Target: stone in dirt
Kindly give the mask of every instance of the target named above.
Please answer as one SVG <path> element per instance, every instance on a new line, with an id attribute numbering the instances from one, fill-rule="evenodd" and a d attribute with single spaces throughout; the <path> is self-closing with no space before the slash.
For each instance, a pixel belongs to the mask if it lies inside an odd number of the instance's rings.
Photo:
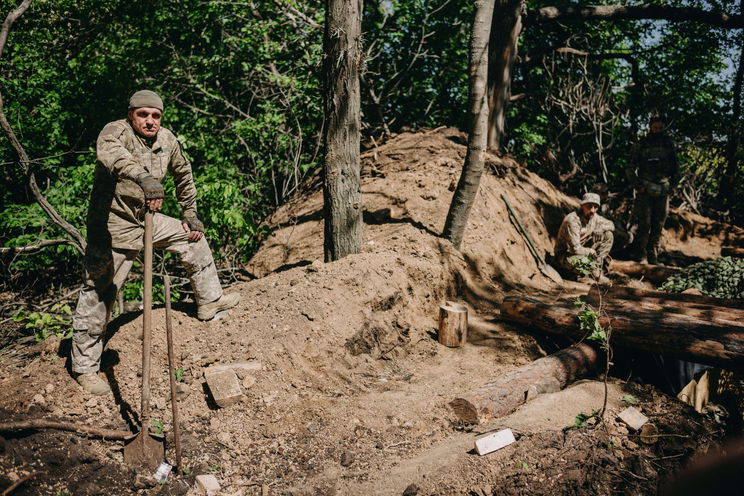
<path id="1" fill-rule="evenodd" d="M 261 362 L 253 360 L 248 360 L 250 361 L 237 362 L 229 364 L 212 365 L 204 371 L 205 376 L 209 373 L 220 372 L 226 370 L 232 370 L 237 374 L 239 378 L 243 379 L 247 373 L 261 370 L 262 366 Z"/>
<path id="2" fill-rule="evenodd" d="M 220 492 L 221 487 L 218 481 L 215 476 L 211 475 L 197 475 L 196 478 L 196 484 L 198 489 L 202 495 L 207 496 L 216 496 Z"/>
<path id="3" fill-rule="evenodd" d="M 243 396 L 236 372 L 231 369 L 213 371 L 211 367 L 205 371 L 205 377 L 209 389 L 216 404 L 222 408 L 227 407 L 240 401 Z"/>
<path id="4" fill-rule="evenodd" d="M 618 418 L 622 421 L 632 429 L 636 431 L 640 430 L 644 424 L 648 422 L 648 418 L 644 415 L 638 410 L 634 407 L 630 406 L 618 414 Z"/>
<path id="5" fill-rule="evenodd" d="M 511 429 L 505 429 L 479 439 L 475 443 L 475 448 L 477 453 L 482 456 L 492 452 L 498 450 L 515 442 L 515 438 Z"/>

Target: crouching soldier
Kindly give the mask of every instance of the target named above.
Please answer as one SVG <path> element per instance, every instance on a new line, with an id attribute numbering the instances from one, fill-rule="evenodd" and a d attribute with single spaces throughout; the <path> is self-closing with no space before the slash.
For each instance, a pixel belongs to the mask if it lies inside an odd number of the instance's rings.
<path id="1" fill-rule="evenodd" d="M 73 318 L 74 331 L 71 354 L 72 372 L 78 383 L 89 392 L 97 395 L 110 394 L 110 386 L 98 375 L 104 343 L 103 339 L 116 295 L 123 285 L 135 259 L 143 247 L 144 219 L 146 207 L 153 211 L 153 247 L 177 253 L 193 287 L 199 320 L 210 320 L 220 311 L 231 308 L 238 304 L 240 295 L 223 293 L 211 251 L 203 234 L 204 226 L 197 216 L 196 193 L 191 167 L 173 133 L 160 126 L 164 103 L 155 92 L 144 90 L 133 94 L 129 101 L 128 118 L 111 122 L 104 127 L 97 139 L 97 164 L 87 219 L 87 247 L 85 255 L 85 279 Z M 183 218 L 179 220 L 159 213 L 164 197 L 162 182 L 167 173 L 172 175 Z"/>
<path id="2" fill-rule="evenodd" d="M 595 193 L 586 193 L 582 198 L 579 209 L 568 214 L 562 221 L 554 247 L 555 258 L 559 265 L 569 274 L 575 276 L 583 276 L 571 258 L 589 256 L 592 262 L 590 269 L 592 278 L 600 283 L 608 283 L 609 281 L 603 272 L 608 261 L 608 256 L 613 244 L 614 223 L 596 214 L 600 206 L 600 197 Z"/>

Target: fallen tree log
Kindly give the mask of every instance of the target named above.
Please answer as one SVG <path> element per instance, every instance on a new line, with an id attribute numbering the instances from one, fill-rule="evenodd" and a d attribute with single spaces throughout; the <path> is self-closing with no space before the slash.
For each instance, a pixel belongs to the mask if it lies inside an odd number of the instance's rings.
<path id="1" fill-rule="evenodd" d="M 729 369 L 744 369 L 744 321 L 719 317 L 704 318 L 694 315 L 678 314 L 657 309 L 649 310 L 639 305 L 632 304 L 624 306 L 614 306 L 600 315 L 600 325 L 612 327 L 612 345 L 652 352 Z M 520 296 L 507 296 L 501 304 L 501 318 L 506 321 L 534 328 L 548 333 L 568 336 L 581 341 L 585 336 L 579 325 L 577 308 L 570 301 L 547 302 Z"/>
<path id="2" fill-rule="evenodd" d="M 631 277 L 638 279 L 644 279 L 655 284 L 660 284 L 666 281 L 672 275 L 678 272 L 680 268 L 637 263 L 632 261 L 612 260 L 609 265 L 609 271 L 614 272 L 619 272 Z"/>
<path id="3" fill-rule="evenodd" d="M 721 249 L 721 256 L 728 256 L 735 257 L 744 258 L 744 248 L 740 247 L 730 246 L 723 246 Z"/>
<path id="4" fill-rule="evenodd" d="M 614 299 L 627 300 L 656 300 L 666 303 L 674 304 L 678 302 L 695 307 L 710 306 L 723 307 L 731 309 L 740 309 L 744 310 L 744 299 L 720 298 L 688 293 L 672 293 L 654 290 L 650 290 L 620 286 L 607 286 L 601 287 L 593 286 L 587 295 L 589 301 L 594 302 L 598 301 L 600 294 L 603 300 L 610 300 Z"/>
<path id="5" fill-rule="evenodd" d="M 558 391 L 575 380 L 585 377 L 594 372 L 603 354 L 593 345 L 586 343 L 579 343 L 516 369 L 481 387 L 453 400 L 450 404 L 458 417 L 469 423 L 481 423 L 510 414 L 527 401 L 542 393 Z"/>

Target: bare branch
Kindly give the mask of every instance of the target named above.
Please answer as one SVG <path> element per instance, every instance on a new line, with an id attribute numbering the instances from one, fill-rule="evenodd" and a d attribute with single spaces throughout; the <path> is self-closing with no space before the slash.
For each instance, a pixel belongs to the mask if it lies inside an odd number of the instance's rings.
<path id="1" fill-rule="evenodd" d="M 641 20 L 694 21 L 718 27 L 729 29 L 744 28 L 744 17 L 740 14 L 729 14 L 721 12 L 714 12 L 692 7 L 674 7 L 655 5 L 621 6 L 617 5 L 601 6 L 590 6 L 545 7 L 532 11 L 528 11 L 525 17 L 525 24 L 534 24 L 556 20 L 616 20 L 620 19 Z"/>
<path id="2" fill-rule="evenodd" d="M 71 244 L 82 254 L 85 250 L 86 243 L 78 229 L 61 217 L 53 206 L 48 202 L 39 189 L 33 172 L 30 167 L 30 161 L 28 156 L 13 130 L 4 112 L 4 101 L 0 93 L 0 124 L 16 152 L 28 179 L 28 184 L 36 200 L 52 221 L 63 229 L 72 239 Z M 32 0 L 24 0 L 21 5 L 7 16 L 0 30 L 0 56 L 4 50 L 10 28 L 17 18 L 27 10 Z"/>
<path id="3" fill-rule="evenodd" d="M 0 247 L 0 254 L 19 253 L 32 253 L 49 246 L 54 246 L 62 244 L 68 244 L 75 246 L 73 241 L 66 239 L 56 239 L 52 240 L 42 240 L 34 245 L 19 247 Z"/>

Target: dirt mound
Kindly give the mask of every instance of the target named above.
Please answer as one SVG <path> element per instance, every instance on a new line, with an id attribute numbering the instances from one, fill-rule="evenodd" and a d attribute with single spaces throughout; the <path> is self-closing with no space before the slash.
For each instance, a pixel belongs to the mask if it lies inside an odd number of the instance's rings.
<path id="1" fill-rule="evenodd" d="M 322 263 L 322 193 L 316 185 L 277 211 L 267 222 L 276 229 L 247 267 L 259 278 L 234 286 L 243 299 L 228 319 L 205 323 L 196 320 L 189 303 L 175 305 L 176 354 L 184 375 L 178 399 L 185 434 L 184 455 L 191 473 L 161 487 L 162 494 L 186 494 L 193 485 L 193 475 L 204 473 L 218 476 L 226 494 L 402 494 L 408 487 L 408 494 L 501 494 L 505 484 L 514 487 L 513 494 L 605 494 L 596 485 L 646 493 L 694 451 L 709 442 L 715 426 L 683 405 L 649 389 L 630 390 L 631 384 L 611 384 L 610 407 L 614 413 L 623 406 L 618 399 L 629 390 L 663 433 L 686 436 L 688 445 L 666 441 L 642 448 L 621 430 L 563 430 L 580 414 L 602 407 L 601 384 L 589 382 L 547 396 L 492 426 L 464 426 L 447 405 L 455 394 L 478 386 L 555 348 L 553 343 L 500 324 L 497 307 L 507 289 L 555 290 L 537 267 L 510 219 L 500 193 L 507 197 L 541 251 L 550 251 L 561 218 L 577 203 L 513 161 L 490 157 L 460 253 L 439 236 L 465 153 L 464 134 L 451 128 L 421 133 L 404 134 L 363 155 L 364 251 L 330 264 Z M 65 369 L 69 342 L 48 341 L 0 362 L 0 404 L 6 409 L 0 420 L 38 418 L 66 419 L 107 428 L 130 429 L 138 423 L 141 314 L 131 313 L 117 317 L 110 326 L 103 367 L 114 390 L 113 397 L 92 399 L 81 392 Z M 48 470 L 24 483 L 14 494 L 128 494 L 119 488 L 128 484 L 131 494 L 146 493 L 154 480 L 123 468 L 119 443 L 82 440 L 90 470 L 49 471 L 46 466 L 57 460 L 62 468 L 81 463 L 78 454 L 50 450 L 54 446 L 71 444 L 76 435 L 29 431 L 8 437 L 0 450 L 0 465 L 6 474 L 0 488 L 35 470 Z M 244 400 L 228 408 L 217 408 L 205 387 L 204 367 L 247 360 L 260 361 L 260 371 L 241 374 Z M 459 349 L 442 348 L 435 340 L 438 307 L 446 298 L 462 301 L 472 309 L 468 345 Z M 154 311 L 153 416 L 171 434 L 163 309 Z M 515 449 L 483 458 L 469 452 L 475 437 L 497 427 L 513 427 L 520 439 Z M 675 247 L 682 251 L 699 241 L 674 237 Z M 120 475 L 117 487 L 100 476 L 101 470 Z M 51 447 L 35 458 L 28 455 L 30 445 Z M 591 453 L 594 471 L 586 474 L 584 452 Z M 721 250 L 715 239 L 697 252 Z"/>

